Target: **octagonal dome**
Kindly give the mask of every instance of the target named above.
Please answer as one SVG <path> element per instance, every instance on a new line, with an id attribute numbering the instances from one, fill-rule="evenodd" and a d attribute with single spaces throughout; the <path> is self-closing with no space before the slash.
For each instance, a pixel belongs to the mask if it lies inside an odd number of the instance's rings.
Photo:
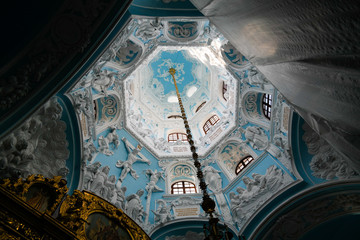
<path id="1" fill-rule="evenodd" d="M 237 87 L 237 81 L 227 70 L 220 53 L 216 53 L 210 46 L 158 46 L 129 76 L 125 82 L 126 122 L 125 127 L 131 132 L 158 157 L 190 157 L 191 153 L 187 141 L 175 140 L 168 136 L 174 134 L 185 134 L 184 127 L 173 81 L 169 71 L 171 67 L 176 69 L 175 77 L 192 133 L 200 156 L 206 155 L 219 140 L 235 126 L 236 112 L 235 106 Z M 214 116 L 219 121 L 206 132 L 203 127 L 208 119 Z M 224 86 L 228 89 L 225 93 Z"/>

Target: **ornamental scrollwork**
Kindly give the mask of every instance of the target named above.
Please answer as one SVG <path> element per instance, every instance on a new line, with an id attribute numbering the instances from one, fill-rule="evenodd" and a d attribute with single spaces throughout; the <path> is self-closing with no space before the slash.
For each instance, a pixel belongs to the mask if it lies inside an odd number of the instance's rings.
<path id="1" fill-rule="evenodd" d="M 99 197 L 86 191 L 82 192 L 75 190 L 72 196 L 68 196 L 64 201 L 60 209 L 58 220 L 75 233 L 79 239 L 83 240 L 87 239 L 89 232 L 85 230 L 88 229 L 94 221 L 91 219 L 96 214 L 101 217 L 112 223 L 113 227 L 117 229 L 121 229 L 125 234 L 129 235 L 132 240 L 151 240 L 142 229 L 128 216 L 120 209 Z"/>
<path id="2" fill-rule="evenodd" d="M 0 180 L 0 186 L 18 197 L 38 211 L 46 213 L 50 215 L 54 212 L 56 208 L 60 203 L 66 193 L 67 193 L 68 189 L 66 185 L 66 181 L 59 176 L 52 178 L 46 178 L 40 175 L 31 175 L 25 179 L 19 178 L 8 178 Z"/>
<path id="3" fill-rule="evenodd" d="M 198 23 L 196 22 L 168 22 L 168 26 L 167 33 L 169 38 L 173 40 L 180 41 L 184 42 L 194 40 L 199 34 L 198 27 Z"/>

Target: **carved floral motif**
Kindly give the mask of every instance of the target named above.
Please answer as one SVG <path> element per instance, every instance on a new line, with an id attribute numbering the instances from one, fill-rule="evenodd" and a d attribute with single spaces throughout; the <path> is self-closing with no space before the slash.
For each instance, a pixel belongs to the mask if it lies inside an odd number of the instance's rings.
<path id="1" fill-rule="evenodd" d="M 303 139 L 306 144 L 308 148 L 308 152 L 313 155 L 312 159 L 310 163 L 310 168 L 312 171 L 312 175 L 322 179 L 331 180 L 336 178 L 341 179 L 348 179 L 354 177 L 359 176 L 359 173 L 353 168 L 351 166 L 345 158 L 344 158 L 334 149 L 322 138 L 305 123 L 303 126 L 304 132 Z"/>

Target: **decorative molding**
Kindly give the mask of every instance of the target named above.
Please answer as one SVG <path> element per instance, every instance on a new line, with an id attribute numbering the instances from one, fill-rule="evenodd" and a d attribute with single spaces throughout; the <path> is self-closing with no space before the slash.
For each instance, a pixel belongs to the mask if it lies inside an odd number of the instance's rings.
<path id="1" fill-rule="evenodd" d="M 149 160 L 144 156 L 139 154 L 142 148 L 142 147 L 139 143 L 136 148 L 132 146 L 132 145 L 127 139 L 123 137 L 122 140 L 125 144 L 128 153 L 127 160 L 125 161 L 118 160 L 115 165 L 117 167 L 122 169 L 119 179 L 120 182 L 123 182 L 129 172 L 134 179 L 138 179 L 139 176 L 137 174 L 135 170 L 133 170 L 132 165 L 136 162 L 143 162 L 148 164 L 149 165 L 151 164 L 150 160 Z"/>
<path id="2" fill-rule="evenodd" d="M 242 178 L 243 181 L 247 189 L 238 186 L 236 190 L 238 194 L 231 192 L 229 195 L 231 204 L 231 208 L 232 216 L 234 221 L 237 225 L 240 230 L 243 227 L 245 223 L 263 204 L 277 192 L 291 181 L 287 175 L 282 172 L 282 170 L 273 165 L 269 167 L 264 176 L 253 172 L 252 176 L 253 180 L 246 176 Z"/>
<path id="3" fill-rule="evenodd" d="M 222 46 L 221 49 L 221 54 L 226 63 L 228 63 L 230 66 L 235 68 L 238 69 L 246 68 L 246 67 L 250 66 L 250 62 L 246 59 L 244 55 L 243 55 L 229 42 L 228 42 Z"/>
<path id="4" fill-rule="evenodd" d="M 269 141 L 268 137 L 264 131 L 260 127 L 254 126 L 250 126 L 245 129 L 245 134 L 246 142 L 250 144 L 250 146 L 254 149 L 261 150 L 259 151 L 264 150 L 268 147 L 269 143 Z"/>
<path id="5" fill-rule="evenodd" d="M 98 141 L 98 146 L 99 144 L 98 150 L 101 154 L 102 153 L 107 156 L 110 156 L 114 154 L 114 152 L 110 150 L 110 144 L 112 144 L 114 145 L 114 149 L 117 149 L 120 144 L 119 137 L 117 134 L 116 130 L 118 130 L 115 128 L 109 128 L 111 129 L 110 132 L 105 136 L 107 137 L 99 136 Z"/>
<path id="6" fill-rule="evenodd" d="M 166 33 L 169 38 L 170 39 L 181 42 L 187 42 L 195 40 L 199 35 L 200 29 L 199 23 L 195 21 L 191 22 L 177 21 L 168 21 L 166 25 L 166 30 L 165 28 Z"/>
<path id="7" fill-rule="evenodd" d="M 146 214 L 143 207 L 142 202 L 140 198 L 143 196 L 144 192 L 144 190 L 143 189 L 139 189 L 136 193 L 137 194 L 132 194 L 126 197 L 125 211 L 132 219 L 138 223 L 138 224 L 143 225 L 143 219 Z"/>
<path id="8" fill-rule="evenodd" d="M 157 199 L 158 207 L 156 211 L 152 211 L 155 217 L 155 225 L 162 225 L 171 220 L 174 218 L 170 211 L 170 207 L 168 206 L 167 205 L 165 201 L 161 199 L 159 199 L 158 201 Z"/>
<path id="9" fill-rule="evenodd" d="M 82 189 L 90 191 L 99 196 L 107 200 L 108 201 L 118 205 L 122 205 L 122 203 L 117 203 L 119 199 L 118 198 L 118 193 L 119 189 L 115 185 L 116 179 L 115 175 L 108 176 L 110 170 L 110 166 L 104 166 L 100 169 L 101 165 L 98 161 L 88 165 L 84 169 L 82 184 Z"/>
<path id="10" fill-rule="evenodd" d="M 146 233 L 120 209 L 119 209 L 102 199 L 88 192 L 82 192 L 75 190 L 72 196 L 67 196 L 60 209 L 58 219 L 61 222 L 69 229 L 75 233 L 82 240 L 88 239 L 86 229 L 90 225 L 95 223 L 89 220 L 96 214 L 101 215 L 113 223 L 112 228 L 120 229 L 131 236 L 131 239 L 150 240 Z M 99 231 L 102 231 L 100 227 Z"/>
<path id="11" fill-rule="evenodd" d="M 340 179 L 347 179 L 355 177 L 359 177 L 359 172 L 354 168 L 353 168 L 351 163 L 333 148 L 321 137 L 304 122 L 303 128 L 305 132 L 302 138 L 306 144 L 308 148 L 308 152 L 313 156 L 310 163 L 310 168 L 312 171 L 312 175 L 315 177 L 327 180 Z"/>
<path id="12" fill-rule="evenodd" d="M 52 215 L 57 207 L 61 202 L 68 190 L 66 185 L 66 181 L 59 176 L 52 178 L 45 178 L 40 175 L 29 175 L 26 179 L 18 178 L 13 178 L 1 179 L 0 186 L 16 196 L 38 211 Z"/>

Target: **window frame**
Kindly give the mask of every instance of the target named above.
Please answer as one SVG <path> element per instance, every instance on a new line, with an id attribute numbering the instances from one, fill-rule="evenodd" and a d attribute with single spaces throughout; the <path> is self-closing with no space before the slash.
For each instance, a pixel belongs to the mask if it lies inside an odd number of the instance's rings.
<path id="1" fill-rule="evenodd" d="M 196 114 L 206 103 L 206 101 L 203 102 L 199 105 L 195 111 Z"/>
<path id="2" fill-rule="evenodd" d="M 181 180 L 176 182 L 171 185 L 171 194 L 175 195 L 184 194 L 196 194 L 197 192 L 196 186 L 195 183 L 188 181 Z M 175 188 L 176 189 L 182 189 L 182 193 L 178 192 L 179 193 L 174 193 Z M 194 193 L 193 191 L 189 192 L 187 192 L 187 189 L 194 189 Z M 181 186 L 177 187 L 173 187 L 177 184 L 179 184 L 180 182 Z M 189 186 L 184 185 L 186 184 L 187 182 Z"/>
<path id="3" fill-rule="evenodd" d="M 180 139 L 182 142 L 186 142 L 188 141 L 187 134 L 185 133 L 179 132 L 176 132 L 168 134 L 168 142 L 178 142 L 176 141 Z M 171 136 L 173 136 L 176 135 L 176 139 L 170 139 Z"/>
<path id="4" fill-rule="evenodd" d="M 271 116 L 272 105 L 273 99 L 271 94 L 265 93 L 264 93 L 262 97 L 262 111 L 265 117 L 269 120 L 270 120 Z"/>
<path id="5" fill-rule="evenodd" d="M 174 119 L 182 119 L 184 118 L 180 115 L 171 115 L 166 118 L 171 119 L 173 118 Z"/>
<path id="6" fill-rule="evenodd" d="M 248 155 L 246 156 L 239 161 L 235 168 L 235 175 L 239 175 L 250 163 L 254 161 L 254 158 L 250 155 Z M 240 169 L 240 165 L 244 166 L 244 167 Z"/>
<path id="7" fill-rule="evenodd" d="M 229 101 L 228 100 L 225 96 L 225 92 L 226 94 L 228 90 L 228 85 L 224 82 L 226 81 L 223 81 L 222 92 L 223 97 L 225 101 Z"/>
<path id="8" fill-rule="evenodd" d="M 218 122 L 220 121 L 220 118 L 215 114 L 213 115 L 205 122 L 203 126 L 203 129 L 205 133 L 206 135 L 212 127 L 213 126 Z"/>

